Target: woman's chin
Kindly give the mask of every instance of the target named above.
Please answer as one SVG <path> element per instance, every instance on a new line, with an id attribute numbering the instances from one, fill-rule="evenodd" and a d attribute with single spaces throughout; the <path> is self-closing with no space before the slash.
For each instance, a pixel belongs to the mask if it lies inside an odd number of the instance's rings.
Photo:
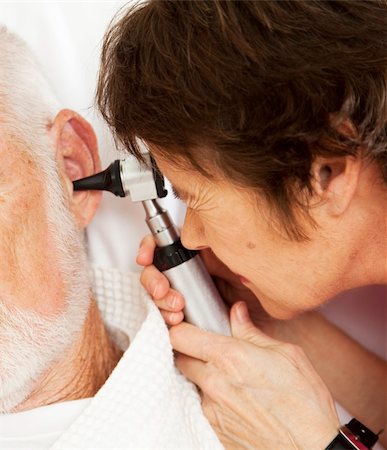
<path id="1" fill-rule="evenodd" d="M 263 308 L 266 312 L 268 314 L 272 317 L 279 320 L 288 320 L 292 319 L 301 313 L 302 311 L 290 308 L 286 304 L 282 304 L 277 301 L 275 301 L 257 289 L 254 288 L 254 286 L 249 287 L 254 293 L 259 300 Z"/>

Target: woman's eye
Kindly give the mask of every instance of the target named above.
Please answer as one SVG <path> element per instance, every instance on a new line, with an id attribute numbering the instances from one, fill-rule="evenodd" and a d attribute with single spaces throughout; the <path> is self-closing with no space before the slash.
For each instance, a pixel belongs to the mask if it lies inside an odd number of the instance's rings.
<path id="1" fill-rule="evenodd" d="M 174 198 L 181 200 L 182 200 L 178 193 L 176 191 L 174 187 L 172 187 L 172 191 Z"/>

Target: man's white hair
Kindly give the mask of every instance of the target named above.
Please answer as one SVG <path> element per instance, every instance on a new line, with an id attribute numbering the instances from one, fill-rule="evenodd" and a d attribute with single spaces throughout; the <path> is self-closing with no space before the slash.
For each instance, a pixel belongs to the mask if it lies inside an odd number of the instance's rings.
<path id="1" fill-rule="evenodd" d="M 45 318 L 35 313 L 24 311 L 13 306 L 5 305 L 0 300 L 0 413 L 12 410 L 26 398 L 32 391 L 36 382 L 75 340 L 82 328 L 90 302 L 90 284 L 88 274 L 88 265 L 83 236 L 76 226 L 73 217 L 66 204 L 63 188 L 61 184 L 54 149 L 48 133 L 48 127 L 61 107 L 54 96 L 34 57 L 24 42 L 5 28 L 0 26 L 0 133 L 5 139 L 13 141 L 30 153 L 42 174 L 43 184 L 42 200 L 45 204 L 50 237 L 53 242 L 66 293 L 66 311 L 58 317 Z"/>
<path id="2" fill-rule="evenodd" d="M 0 101 L 1 115 L 0 122 L 2 126 L 6 125 L 15 136 L 28 138 L 28 143 L 32 140 L 39 140 L 41 136 L 37 131 L 46 127 L 49 120 L 53 118 L 60 108 L 59 102 L 54 95 L 36 59 L 25 43 L 16 35 L 8 31 L 6 27 L 0 25 L 0 58 L 1 62 L 0 69 Z M 40 152 L 43 158 L 47 157 L 44 152 Z M 40 151 L 35 146 L 34 151 Z"/>

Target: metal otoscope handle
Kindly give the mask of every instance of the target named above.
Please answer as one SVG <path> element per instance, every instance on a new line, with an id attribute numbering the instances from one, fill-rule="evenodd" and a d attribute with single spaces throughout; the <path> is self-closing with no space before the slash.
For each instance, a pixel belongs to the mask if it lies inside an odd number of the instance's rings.
<path id="1" fill-rule="evenodd" d="M 167 211 L 161 208 L 155 200 L 143 202 L 147 216 L 146 221 L 156 241 L 157 246 L 155 252 L 153 263 L 168 279 L 172 287 L 183 295 L 185 302 L 184 312 L 186 321 L 205 330 L 224 335 L 231 335 L 228 310 L 221 297 L 199 254 L 195 251 L 186 249 L 181 242 L 176 229 Z"/>

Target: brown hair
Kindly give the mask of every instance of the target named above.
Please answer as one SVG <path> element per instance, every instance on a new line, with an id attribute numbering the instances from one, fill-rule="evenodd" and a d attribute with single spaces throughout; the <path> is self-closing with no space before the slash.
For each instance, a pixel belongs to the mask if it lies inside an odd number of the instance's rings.
<path id="1" fill-rule="evenodd" d="M 317 155 L 356 155 L 360 145 L 379 164 L 387 181 L 387 5 L 385 0 L 364 1 L 342 0 L 222 1 L 152 0 L 137 5 L 127 11 L 113 23 L 104 41 L 97 94 L 98 106 L 119 142 L 129 151 L 139 157 L 136 136 L 159 148 L 168 160 L 181 159 L 208 176 L 206 168 L 212 164 L 235 183 L 255 189 L 266 196 L 278 213 L 289 236 L 298 239 L 305 237 L 297 223 L 294 206 L 300 205 L 307 211 L 307 203 L 300 202 L 300 192 L 312 194 L 311 177 L 311 163 Z M 337 130 L 340 123 L 349 118 L 356 128 L 356 138 L 342 135 Z"/>

